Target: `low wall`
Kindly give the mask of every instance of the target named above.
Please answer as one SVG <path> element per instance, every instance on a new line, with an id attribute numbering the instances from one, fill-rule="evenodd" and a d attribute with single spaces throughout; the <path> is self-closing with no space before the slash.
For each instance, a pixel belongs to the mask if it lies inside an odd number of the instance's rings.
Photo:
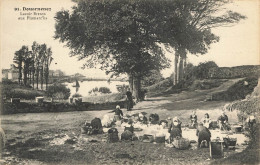
<path id="1" fill-rule="evenodd" d="M 16 103 L 7 102 L 3 103 L 1 110 L 1 114 L 6 114 L 25 113 L 32 113 L 51 112 L 62 112 L 77 111 L 81 111 L 100 110 L 110 110 L 115 109 L 116 105 L 120 105 L 121 109 L 125 107 L 125 101 L 117 101 L 117 102 L 97 103 L 84 102 L 71 104 L 69 103 L 54 103 L 50 102 L 36 103 L 28 103 L 24 102 Z"/>
<path id="2" fill-rule="evenodd" d="M 243 65 L 245 66 L 228 67 L 211 68 L 209 71 L 209 77 L 211 78 L 222 79 L 239 78 L 251 76 L 259 76 L 260 74 L 260 66 L 258 65 Z"/>

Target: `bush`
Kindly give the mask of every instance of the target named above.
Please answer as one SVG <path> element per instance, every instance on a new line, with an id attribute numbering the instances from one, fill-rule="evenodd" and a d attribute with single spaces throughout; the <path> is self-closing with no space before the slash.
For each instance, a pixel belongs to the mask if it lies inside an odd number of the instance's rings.
<path id="1" fill-rule="evenodd" d="M 98 91 L 101 93 L 108 94 L 108 93 L 112 93 L 110 89 L 106 87 L 100 87 Z"/>
<path id="2" fill-rule="evenodd" d="M 94 88 L 93 89 L 89 91 L 89 94 L 98 92 L 102 94 L 107 94 L 112 93 L 110 89 L 106 87 L 99 87 L 101 88 L 96 87 Z"/>
<path id="3" fill-rule="evenodd" d="M 72 95 L 73 98 L 82 97 L 82 95 L 77 93 L 76 93 Z"/>
<path id="4" fill-rule="evenodd" d="M 196 67 L 195 68 L 193 72 L 194 76 L 198 79 L 205 79 L 209 78 L 209 70 L 212 68 L 216 68 L 218 67 L 216 63 L 213 61 L 209 61 L 207 62 L 201 63 Z"/>
<path id="5" fill-rule="evenodd" d="M 98 92 L 98 87 L 96 87 L 94 88 L 88 92 L 90 93 L 88 94 Z"/>
<path id="6" fill-rule="evenodd" d="M 53 85 L 48 87 L 47 91 L 46 92 L 48 97 L 59 99 L 68 99 L 70 95 L 70 89 L 65 86 L 66 85 L 59 84 L 55 84 Z"/>
<path id="7" fill-rule="evenodd" d="M 158 83 L 163 80 L 164 80 L 164 79 L 161 73 L 159 72 L 161 71 L 153 70 L 152 70 L 149 75 L 148 75 L 144 77 L 143 76 L 142 85 L 146 87 L 149 86 L 153 85 L 154 84 Z"/>
<path id="8" fill-rule="evenodd" d="M 7 85 L 14 84 L 18 84 L 18 82 L 15 82 L 8 79 L 2 79 L 2 84 Z"/>

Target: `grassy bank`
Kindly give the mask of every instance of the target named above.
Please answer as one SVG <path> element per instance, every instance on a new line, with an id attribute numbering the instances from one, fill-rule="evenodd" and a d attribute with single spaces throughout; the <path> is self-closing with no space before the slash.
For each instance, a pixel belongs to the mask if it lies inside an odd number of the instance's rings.
<path id="1" fill-rule="evenodd" d="M 252 93 L 255 87 L 256 87 L 258 82 L 258 78 L 256 77 L 249 77 L 251 78 L 246 78 L 242 80 L 241 80 L 230 87 L 229 86 L 228 90 L 222 92 L 216 93 L 212 96 L 212 100 L 221 100 L 232 101 L 241 99 L 245 99 L 245 98 L 247 95 Z"/>
<path id="2" fill-rule="evenodd" d="M 22 86 L 17 83 L 9 81 L 2 81 L 4 82 L 0 83 L 0 87 L 2 98 L 10 99 L 11 98 L 19 98 L 27 100 L 31 100 L 35 99 L 35 97 L 41 96 L 45 96 L 45 92 L 44 91 L 40 91 L 33 89 L 29 87 Z"/>
<path id="3" fill-rule="evenodd" d="M 82 101 L 85 102 L 100 103 L 113 102 L 125 100 L 125 94 L 123 93 L 113 93 L 109 94 L 106 94 L 98 96 L 93 96 L 83 97 Z"/>

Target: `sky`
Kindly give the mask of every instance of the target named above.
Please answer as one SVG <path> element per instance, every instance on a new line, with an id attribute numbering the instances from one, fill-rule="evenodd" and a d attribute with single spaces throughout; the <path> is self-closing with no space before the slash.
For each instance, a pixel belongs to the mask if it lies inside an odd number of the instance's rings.
<path id="1" fill-rule="evenodd" d="M 14 52 L 20 49 L 23 45 L 27 45 L 30 47 L 34 41 L 35 41 L 41 44 L 46 43 L 48 47 L 52 48 L 54 60 L 50 68 L 54 70 L 60 69 L 69 75 L 77 72 L 89 77 L 97 78 L 106 77 L 105 72 L 98 69 L 89 69 L 81 70 L 84 61 L 78 61 L 76 57 L 70 57 L 69 52 L 70 50 L 57 40 L 54 40 L 55 23 L 54 16 L 56 12 L 62 9 L 71 9 L 74 3 L 69 0 L 1 0 L 1 68 L 9 68 L 13 61 Z M 259 28 L 260 23 L 259 18 L 259 0 L 235 0 L 232 4 L 228 5 L 227 8 L 247 16 L 247 20 L 243 20 L 231 27 L 224 27 L 213 29 L 213 32 L 220 37 L 220 41 L 211 45 L 210 49 L 207 54 L 197 56 L 189 54 L 187 61 L 196 65 L 201 62 L 210 61 L 215 61 L 219 67 L 226 67 L 242 65 L 256 65 L 260 63 L 259 58 L 260 51 L 259 50 L 260 35 Z M 19 11 L 15 11 L 14 8 L 18 8 L 22 9 L 23 7 L 32 8 L 44 7 L 52 9 L 46 13 L 47 20 L 18 20 L 20 13 Z M 166 57 L 172 59 L 172 66 L 169 68 L 162 71 L 165 78 L 173 72 L 174 53 L 166 52 Z"/>

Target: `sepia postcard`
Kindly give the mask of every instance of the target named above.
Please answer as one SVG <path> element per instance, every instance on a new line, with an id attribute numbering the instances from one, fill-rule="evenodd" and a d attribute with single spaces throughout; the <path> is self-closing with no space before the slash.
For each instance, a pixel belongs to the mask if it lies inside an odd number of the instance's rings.
<path id="1" fill-rule="evenodd" d="M 0 0 L 0 7 L 0 70 L 0 165 L 19 164 L 74 165 L 81 164 L 129 164 L 133 165 L 146 164 L 259 164 L 260 92 L 260 0 L 255 0 Z"/>

